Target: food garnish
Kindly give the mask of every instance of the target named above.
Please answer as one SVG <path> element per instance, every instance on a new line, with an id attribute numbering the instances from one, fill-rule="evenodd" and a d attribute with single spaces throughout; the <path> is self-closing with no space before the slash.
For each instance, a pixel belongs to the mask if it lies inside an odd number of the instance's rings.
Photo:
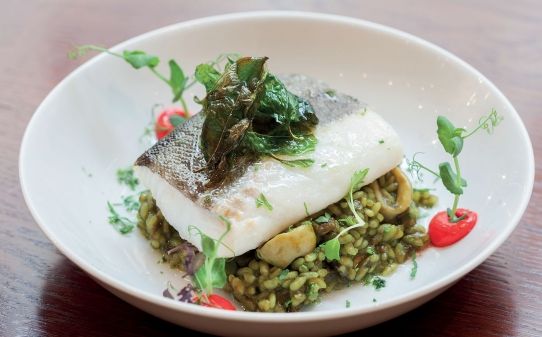
<path id="1" fill-rule="evenodd" d="M 436 177 L 441 180 L 445 188 L 454 195 L 454 199 L 452 207 L 438 213 L 431 220 L 429 226 L 429 234 L 432 244 L 438 247 L 442 247 L 450 245 L 460 240 L 468 234 L 476 224 L 477 218 L 476 212 L 463 208 L 458 208 L 459 199 L 467 185 L 467 181 L 462 177 L 458 157 L 463 148 L 464 140 L 471 136 L 480 130 L 486 130 L 490 135 L 496 126 L 503 120 L 502 116 L 498 115 L 496 110 L 492 110 L 490 114 L 481 118 L 477 127 L 470 132 L 463 128 L 457 128 L 445 116 L 438 116 L 437 121 L 437 132 L 439 140 L 446 152 L 452 156 L 453 166 L 448 162 L 443 162 L 439 164 L 439 168 L 437 172 L 423 165 L 415 159 L 416 153 L 408 167 L 411 171 L 418 172 L 422 169 L 432 174 Z"/>
<path id="2" fill-rule="evenodd" d="M 157 140 L 161 139 L 170 133 L 176 127 L 181 124 L 185 122 L 189 117 L 185 111 L 181 109 L 177 108 L 167 108 L 160 112 L 156 120 L 154 129 Z"/>
<path id="3" fill-rule="evenodd" d="M 410 274 L 410 278 L 411 280 L 415 278 L 417 273 L 418 268 L 418 264 L 416 260 L 416 252 L 414 251 L 412 255 L 412 265 L 413 263 Z"/>
<path id="4" fill-rule="evenodd" d="M 108 209 L 109 213 L 108 221 L 120 234 L 126 234 L 131 233 L 135 226 L 135 223 L 131 220 L 126 217 L 120 216 L 118 212 L 110 202 L 107 202 Z"/>
<path id="5" fill-rule="evenodd" d="M 347 202 L 350 209 L 354 216 L 356 223 L 355 223 L 344 229 L 336 236 L 321 245 L 324 251 L 327 260 L 331 261 L 340 259 L 340 245 L 339 238 L 350 230 L 365 225 L 364 221 L 357 212 L 354 204 L 353 195 L 354 190 L 359 189 L 361 183 L 362 183 L 368 172 L 368 169 L 364 169 L 355 172 L 353 176 L 351 177 L 350 186 Z"/>
<path id="6" fill-rule="evenodd" d="M 282 156 L 301 155 L 313 151 L 317 142 L 312 129 L 319 122 L 310 103 L 288 91 L 279 79 L 264 68 L 268 57 L 244 57 L 234 61 L 229 59 L 224 70 L 221 74 L 215 68 L 201 65 L 196 68 L 196 79 L 205 86 L 207 94 L 204 99 L 197 100 L 202 106 L 202 112 L 205 118 L 201 132 L 201 144 L 209 176 L 207 187 L 217 186 L 224 180 L 228 172 L 233 169 L 239 170 L 263 156 L 271 157 L 288 166 L 309 167 L 315 162 L 310 158 L 290 160 Z"/>
<path id="7" fill-rule="evenodd" d="M 117 177 L 117 180 L 119 184 L 123 184 L 127 186 L 128 186 L 133 192 L 139 183 L 138 180 L 134 175 L 133 169 L 130 167 L 128 168 L 122 169 L 118 169 L 116 173 Z"/>
<path id="8" fill-rule="evenodd" d="M 272 205 L 269 202 L 263 193 L 260 193 L 258 197 L 256 199 L 256 204 L 257 208 L 262 207 L 262 206 L 269 210 L 270 211 L 274 210 L 273 209 Z"/>
<path id="9" fill-rule="evenodd" d="M 374 287 L 377 291 L 378 290 L 385 287 L 386 286 L 386 282 L 383 278 L 376 276 L 377 277 L 373 277 L 371 283 Z"/>

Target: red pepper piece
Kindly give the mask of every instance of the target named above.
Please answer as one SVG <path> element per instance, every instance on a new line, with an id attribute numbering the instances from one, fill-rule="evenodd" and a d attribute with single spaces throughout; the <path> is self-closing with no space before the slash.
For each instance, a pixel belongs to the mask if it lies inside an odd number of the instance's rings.
<path id="1" fill-rule="evenodd" d="M 456 217 L 460 218 L 464 216 L 464 218 L 454 223 L 449 221 L 448 215 L 446 211 L 442 211 L 436 214 L 432 219 L 429 225 L 429 236 L 433 245 L 439 247 L 444 247 L 452 244 L 460 240 L 468 234 L 474 227 L 477 221 L 477 213 L 466 209 L 456 209 Z"/>
<path id="2" fill-rule="evenodd" d="M 230 301 L 223 297 L 217 294 L 212 294 L 210 295 L 202 295 L 199 299 L 197 296 L 194 298 L 194 302 L 197 303 L 199 302 L 200 305 L 203 306 L 221 309 L 228 310 L 236 311 L 236 308 Z"/>

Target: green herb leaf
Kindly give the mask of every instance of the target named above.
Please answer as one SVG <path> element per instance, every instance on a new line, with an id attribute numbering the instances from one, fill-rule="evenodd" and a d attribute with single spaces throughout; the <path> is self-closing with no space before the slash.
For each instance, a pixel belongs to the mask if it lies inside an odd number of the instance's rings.
<path id="1" fill-rule="evenodd" d="M 134 229 L 135 223 L 127 218 L 120 216 L 111 203 L 108 200 L 107 204 L 109 212 L 108 222 L 120 233 L 125 234 L 129 233 Z"/>
<path id="2" fill-rule="evenodd" d="M 366 250 L 367 254 L 370 255 L 374 255 L 376 253 L 374 247 L 372 246 L 368 246 Z"/>
<path id="3" fill-rule="evenodd" d="M 125 61 L 129 63 L 133 68 L 138 69 L 145 67 L 153 68 L 157 66 L 161 60 L 156 56 L 150 55 L 142 51 L 136 50 L 132 51 L 124 50 L 122 56 Z"/>
<path id="4" fill-rule="evenodd" d="M 352 177 L 351 177 L 349 193 L 347 202 L 352 213 L 359 224 L 363 226 L 364 222 L 356 211 L 353 198 L 353 192 L 359 189 L 369 170 L 368 168 L 362 170 L 356 171 Z"/>
<path id="5" fill-rule="evenodd" d="M 352 226 L 356 224 L 356 220 L 354 216 L 347 216 L 345 217 L 338 220 L 338 221 L 343 223 L 348 226 Z"/>
<path id="6" fill-rule="evenodd" d="M 355 172 L 351 178 L 350 184 L 350 188 L 348 198 L 348 203 L 350 208 L 357 222 L 354 224 L 344 229 L 334 238 L 320 245 L 324 249 L 324 253 L 327 260 L 331 261 L 340 259 L 340 246 L 339 237 L 346 233 L 350 230 L 362 226 L 366 223 L 361 218 L 355 209 L 353 201 L 353 193 L 354 189 L 358 189 L 360 184 L 362 183 L 368 172 L 368 169 L 364 169 Z"/>
<path id="7" fill-rule="evenodd" d="M 418 266 L 416 259 L 416 252 L 414 251 L 412 255 L 412 264 L 413 262 L 412 268 L 410 274 L 410 278 L 411 280 L 415 278 L 416 274 L 417 274 Z"/>
<path id="8" fill-rule="evenodd" d="M 139 210 L 140 204 L 138 200 L 135 196 L 131 195 L 123 198 L 123 202 L 122 202 L 126 210 L 130 212 Z"/>
<path id="9" fill-rule="evenodd" d="M 315 222 L 320 223 L 326 223 L 330 221 L 331 217 L 331 215 L 327 212 L 320 216 L 316 219 L 315 218 Z"/>
<path id="10" fill-rule="evenodd" d="M 308 208 L 308 206 L 306 202 L 304 202 L 304 206 L 305 212 L 307 217 L 311 216 L 310 215 Z"/>
<path id="11" fill-rule="evenodd" d="M 378 142 L 380 143 L 378 144 L 384 144 L 385 141 L 382 139 L 381 138 Z"/>
<path id="12" fill-rule="evenodd" d="M 386 281 L 383 279 L 377 276 L 372 279 L 372 282 L 371 282 L 375 289 L 378 290 L 386 286 Z"/>
<path id="13" fill-rule="evenodd" d="M 461 128 L 456 128 L 446 117 L 442 116 L 438 116 L 437 121 L 437 131 L 438 137 L 446 152 L 453 156 L 457 156 L 461 152 L 463 145 L 463 141 L 462 134 L 465 130 Z"/>
<path id="14" fill-rule="evenodd" d="M 289 272 L 289 269 L 285 269 L 283 270 L 282 270 L 278 277 L 279 282 L 280 281 L 284 281 L 286 278 Z"/>
<path id="15" fill-rule="evenodd" d="M 256 198 L 256 204 L 257 208 L 263 206 L 269 210 L 270 211 L 274 210 L 273 209 L 272 205 L 269 202 L 263 193 L 259 193 L 261 194 Z"/>
<path id="16" fill-rule="evenodd" d="M 186 121 L 186 119 L 179 115 L 172 115 L 168 117 L 171 124 L 175 127 L 176 127 L 182 124 Z"/>
<path id="17" fill-rule="evenodd" d="M 456 174 L 453 170 L 451 166 L 447 161 L 443 163 L 439 164 L 439 172 L 443 183 L 447 190 L 451 192 L 452 194 L 459 195 L 463 194 L 462 186 L 466 186 L 466 181 L 463 179 L 460 180 L 460 183 L 458 183 L 458 178 Z"/>
<path id="18" fill-rule="evenodd" d="M 187 82 L 188 78 L 187 78 L 182 70 L 179 66 L 174 60 L 170 60 L 168 64 L 170 68 L 170 77 L 169 84 L 172 90 L 174 97 L 172 101 L 175 102 L 180 100 L 185 89 Z"/>
<path id="19" fill-rule="evenodd" d="M 282 163 L 282 164 L 290 167 L 294 167 L 307 168 L 313 165 L 315 160 L 311 159 L 307 159 L 287 160 L 279 159 L 275 157 L 274 158 L 278 160 Z"/>
<path id="20" fill-rule="evenodd" d="M 312 128 L 319 122 L 309 103 L 289 92 L 277 78 L 265 70 L 266 57 L 246 57 L 227 64 L 224 71 L 221 75 L 211 66 L 199 66 L 196 71 L 196 78 L 207 88 L 207 96 L 199 102 L 206 117 L 201 131 L 201 143 L 209 174 L 209 181 L 206 185 L 207 188 L 219 185 L 234 166 L 237 171 L 262 156 L 271 156 L 286 165 L 297 167 L 308 167 L 315 162 L 311 159 L 297 159 L 291 160 L 279 159 L 274 155 L 299 155 L 314 150 L 316 140 L 312 133 Z"/>
<path id="21" fill-rule="evenodd" d="M 207 92 L 209 92 L 213 90 L 221 76 L 218 70 L 215 69 L 212 65 L 208 64 L 201 64 L 196 67 L 195 76 L 196 80 L 204 86 Z"/>
<path id="22" fill-rule="evenodd" d="M 324 254 L 325 254 L 327 260 L 330 261 L 336 260 L 339 261 L 340 259 L 340 243 L 337 235 L 337 237 L 327 241 L 324 243 L 320 245 L 324 250 Z"/>
<path id="23" fill-rule="evenodd" d="M 348 300 L 346 300 L 346 308 L 350 308 L 351 304 L 352 303 Z"/>
<path id="24" fill-rule="evenodd" d="M 202 252 L 205 256 L 205 260 L 202 266 L 198 269 L 194 275 L 195 285 L 202 291 L 208 295 L 213 293 L 213 288 L 223 288 L 227 281 L 227 276 L 225 270 L 225 264 L 226 258 L 217 258 L 218 249 L 226 235 L 228 234 L 231 229 L 231 222 L 226 218 L 221 216 L 220 219 L 226 224 L 227 228 L 218 240 L 213 239 L 207 236 L 196 227 L 191 226 L 190 229 L 195 229 L 201 237 Z"/>
<path id="25" fill-rule="evenodd" d="M 118 169 L 116 173 L 117 175 L 117 180 L 119 184 L 123 184 L 127 186 L 132 190 L 135 190 L 139 183 L 138 179 L 134 176 L 133 168 L 129 167 L 130 168 L 122 169 Z"/>

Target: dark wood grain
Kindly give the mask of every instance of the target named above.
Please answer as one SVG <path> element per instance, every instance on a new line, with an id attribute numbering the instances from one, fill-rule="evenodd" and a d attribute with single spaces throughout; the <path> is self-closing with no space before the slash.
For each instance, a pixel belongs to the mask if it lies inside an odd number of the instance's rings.
<path id="1" fill-rule="evenodd" d="M 55 85 L 76 66 L 64 57 L 71 45 L 89 42 L 111 45 L 154 28 L 184 20 L 228 12 L 264 9 L 296 9 L 348 15 L 383 23 L 412 33 L 440 45 L 461 57 L 488 76 L 510 99 L 521 115 L 530 133 L 537 162 L 542 157 L 542 2 L 536 0 L 506 1 L 479 0 L 473 1 L 320 1 L 200 1 L 193 2 L 176 0 L 160 1 L 126 0 L 109 1 L 57 0 L 3 0 L 0 12 L 0 231 L 0 336 L 162 336 L 180 335 L 188 331 L 145 314 L 111 295 L 60 254 L 39 229 L 26 208 L 20 190 L 17 171 L 18 151 L 24 128 L 38 104 Z M 399 332 L 415 336 L 542 336 L 542 220 L 542 169 L 538 167 L 533 195 L 529 206 L 517 229 L 503 246 L 484 263 L 443 294 L 420 308 L 398 318 L 355 334 L 365 336 L 388 335 Z"/>

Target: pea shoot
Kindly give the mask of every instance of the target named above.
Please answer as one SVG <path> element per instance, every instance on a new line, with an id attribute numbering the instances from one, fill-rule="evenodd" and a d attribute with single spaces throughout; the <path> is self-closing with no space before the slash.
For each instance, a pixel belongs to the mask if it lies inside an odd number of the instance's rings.
<path id="1" fill-rule="evenodd" d="M 438 116 L 437 121 L 437 132 L 438 138 L 446 153 L 451 156 L 451 163 L 447 161 L 439 164 L 438 172 L 427 167 L 416 160 L 417 152 L 408 164 L 408 171 L 416 173 L 420 179 L 420 170 L 426 171 L 435 176 L 437 180 L 441 180 L 445 188 L 454 195 L 453 205 L 444 212 L 439 212 L 431 221 L 429 227 L 429 233 L 432 243 L 436 246 L 447 246 L 459 240 L 469 233 L 474 226 L 477 220 L 477 214 L 470 210 L 458 208 L 460 196 L 464 193 L 464 190 L 467 186 L 467 182 L 462 176 L 459 161 L 459 156 L 463 149 L 464 141 L 479 131 L 484 129 L 489 135 L 493 132 L 495 127 L 499 125 L 503 118 L 493 109 L 489 115 L 481 118 L 477 127 L 470 131 L 463 128 L 456 127 L 450 120 L 443 116 Z"/>
<path id="2" fill-rule="evenodd" d="M 169 77 L 164 75 L 156 69 L 160 62 L 159 57 L 145 53 L 147 52 L 136 50 L 125 50 L 121 53 L 113 52 L 106 48 L 94 45 L 83 45 L 76 48 L 68 53 L 68 57 L 71 59 L 76 59 L 85 55 L 91 51 L 103 52 L 122 59 L 132 66 L 135 69 L 147 68 L 157 77 L 168 85 L 171 89 L 173 94 L 173 98 L 172 102 L 180 102 L 185 112 L 189 110 L 183 96 L 184 91 L 193 85 L 195 82 L 194 80 L 188 83 L 188 78 L 175 60 L 168 60 L 169 72 Z"/>
<path id="3" fill-rule="evenodd" d="M 335 237 L 331 239 L 320 245 L 321 248 L 323 248 L 327 261 L 340 260 L 340 245 L 339 238 L 350 230 L 365 225 L 364 221 L 357 212 L 354 205 L 353 194 L 355 190 L 359 189 L 362 183 L 368 172 L 368 168 L 362 170 L 356 171 L 351 178 L 349 192 L 347 198 L 347 202 L 355 220 L 355 223 L 344 229 Z"/>

